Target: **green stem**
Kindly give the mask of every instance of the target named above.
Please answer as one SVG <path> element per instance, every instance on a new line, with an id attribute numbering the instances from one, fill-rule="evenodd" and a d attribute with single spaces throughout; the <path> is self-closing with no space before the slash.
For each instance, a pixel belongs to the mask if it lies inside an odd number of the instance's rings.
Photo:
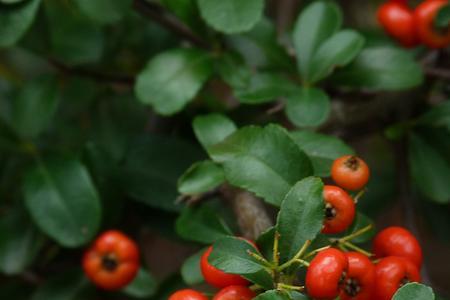
<path id="1" fill-rule="evenodd" d="M 304 290 L 304 286 L 296 286 L 282 283 L 278 283 L 277 285 L 277 289 L 280 290 L 289 290 L 302 291 Z"/>
<path id="2" fill-rule="evenodd" d="M 278 268 L 278 271 L 281 271 L 287 268 L 297 261 L 296 260 L 300 259 L 310 245 L 311 244 L 311 240 L 307 240 L 303 245 L 301 248 L 293 258 L 282 265 Z"/>
<path id="3" fill-rule="evenodd" d="M 369 257 L 373 256 L 373 254 L 353 244 L 349 242 L 343 242 L 343 246 L 344 245 L 349 248 L 354 250 L 365 255 Z"/>
<path id="4" fill-rule="evenodd" d="M 338 240 L 339 243 L 343 243 L 351 240 L 363 234 L 373 228 L 372 224 L 369 224 L 369 225 L 349 235 L 339 239 Z"/>
<path id="5" fill-rule="evenodd" d="M 275 231 L 274 241 L 273 250 L 273 258 L 274 264 L 277 268 L 279 265 L 279 256 L 280 254 L 278 248 L 279 250 L 279 240 L 280 236 L 278 232 L 279 231 Z"/>

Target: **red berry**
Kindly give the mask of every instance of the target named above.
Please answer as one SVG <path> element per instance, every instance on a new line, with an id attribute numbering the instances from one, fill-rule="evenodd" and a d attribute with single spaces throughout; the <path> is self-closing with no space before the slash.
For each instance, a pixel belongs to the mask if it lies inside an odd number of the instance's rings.
<path id="1" fill-rule="evenodd" d="M 391 300 L 392 297 L 399 288 L 405 284 L 411 282 L 420 282 L 420 275 L 417 267 L 407 259 L 402 257 L 389 256 L 380 260 L 375 269 L 376 276 L 374 294 L 374 299 L 379 300 Z"/>
<path id="2" fill-rule="evenodd" d="M 224 288 L 217 293 L 213 298 L 213 300 L 250 300 L 257 296 L 256 295 L 256 294 L 246 286 L 233 285 Z"/>
<path id="3" fill-rule="evenodd" d="M 448 5 L 448 0 L 430 0 L 426 1 L 423 1 L 420 5 L 415 8 L 414 17 L 417 29 L 418 36 L 422 43 L 426 45 L 431 48 L 443 48 L 447 47 L 450 43 L 450 32 L 449 28 L 442 30 L 437 29 L 434 24 L 436 16 L 438 12 L 443 6 Z"/>
<path id="4" fill-rule="evenodd" d="M 373 250 L 376 256 L 380 258 L 387 256 L 398 256 L 407 258 L 411 261 L 420 269 L 422 262 L 422 250 L 419 243 L 412 233 L 405 229 L 401 227 L 397 227 L 393 226 L 385 229 L 378 233 L 374 239 L 373 244 Z"/>
<path id="5" fill-rule="evenodd" d="M 413 47 L 418 45 L 419 41 L 416 30 L 415 20 L 413 11 L 407 6 L 406 1 L 393 1 L 384 3 L 378 10 L 377 15 L 378 21 L 383 27 L 386 32 L 401 43 L 404 47 Z"/>
<path id="6" fill-rule="evenodd" d="M 318 253 L 311 262 L 307 270 L 305 283 L 308 294 L 311 298 L 326 299 L 333 299 L 337 297 L 339 293 L 339 285 L 345 278 L 348 265 L 347 259 L 344 253 L 334 248 L 329 248 Z"/>
<path id="7" fill-rule="evenodd" d="M 343 300 L 371 300 L 372 295 L 375 284 L 375 267 L 368 257 L 358 252 L 347 252 L 346 255 L 348 262 L 347 276 L 344 282 L 341 286 L 340 299 Z"/>
<path id="8" fill-rule="evenodd" d="M 208 300 L 208 298 L 206 296 L 199 292 L 191 289 L 184 289 L 176 292 L 171 295 L 168 300 Z"/>
<path id="9" fill-rule="evenodd" d="M 84 271 L 88 278 L 97 286 L 106 290 L 118 290 L 125 286 L 133 280 L 139 268 L 139 252 L 136 243 L 124 234 L 118 231 L 111 230 L 104 233 L 97 238 L 91 247 L 84 254 L 82 263 Z"/>
<path id="10" fill-rule="evenodd" d="M 367 165 L 361 158 L 351 155 L 347 155 L 339 158 L 334 161 L 332 165 L 331 172 L 331 176 L 335 183 L 339 186 L 345 189 L 353 191 L 361 189 L 366 185 L 369 179 L 370 173 L 369 169 Z"/>
<path id="11" fill-rule="evenodd" d="M 324 227 L 322 230 L 323 233 L 339 233 L 346 230 L 352 223 L 354 219 L 355 215 L 355 205 L 353 200 L 346 191 L 336 186 L 326 185 L 325 184 L 323 193 L 325 202 L 325 218 Z"/>
<path id="12" fill-rule="evenodd" d="M 209 263 L 208 258 L 212 251 L 212 246 L 210 246 L 205 252 L 202 256 L 201 261 L 201 271 L 206 282 L 215 287 L 220 288 L 226 287 L 232 285 L 248 285 L 249 283 L 247 280 L 238 275 L 234 274 L 229 274 L 222 271 L 218 269 Z"/>

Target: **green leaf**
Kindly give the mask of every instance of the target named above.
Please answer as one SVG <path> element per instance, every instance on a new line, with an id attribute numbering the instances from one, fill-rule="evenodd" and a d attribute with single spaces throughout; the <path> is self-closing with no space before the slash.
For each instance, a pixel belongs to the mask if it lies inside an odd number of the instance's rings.
<path id="1" fill-rule="evenodd" d="M 48 77 L 41 77 L 28 82 L 27 82 L 25 86 L 21 89 L 18 96 L 12 106 L 13 124 L 18 133 L 23 137 L 35 137 L 45 129 L 49 124 L 58 106 L 58 95 L 57 84 L 54 78 Z"/>
<path id="2" fill-rule="evenodd" d="M 292 258 L 301 248 L 307 240 L 313 240 L 322 229 L 324 215 L 323 186 L 323 182 L 318 178 L 314 177 L 310 177 L 298 182 L 289 192 L 286 196 L 281 205 L 277 220 L 277 229 L 280 235 L 279 245 L 280 253 L 280 261 L 285 262 Z"/>
<path id="3" fill-rule="evenodd" d="M 418 125 L 426 125 L 436 127 L 445 127 L 450 130 L 450 101 L 445 101 L 433 107 L 420 117 L 418 121 Z"/>
<path id="4" fill-rule="evenodd" d="M 181 110 L 188 102 L 192 100 L 212 73 L 211 58 L 209 54 L 203 51 L 196 49 L 175 49 L 160 54 L 151 59 L 140 73 L 137 78 L 135 86 L 135 92 L 138 98 L 142 103 L 152 105 L 156 112 L 163 115 L 171 115 Z"/>
<path id="5" fill-rule="evenodd" d="M 31 298 L 31 300 L 78 300 L 87 299 L 84 296 L 89 286 L 89 283 L 87 279 L 81 271 L 76 270 L 76 271 L 63 272 L 63 273 L 56 276 L 47 281 L 42 285 L 41 284 L 37 290 Z"/>
<path id="6" fill-rule="evenodd" d="M 202 18 L 212 27 L 217 30 L 228 34 L 242 32 L 250 30 L 261 18 L 264 7 L 264 0 L 248 0 L 244 1 L 238 0 L 229 0 L 225 1 L 219 0 L 197 0 L 198 5 Z"/>
<path id="7" fill-rule="evenodd" d="M 86 20 L 74 6 L 68 3 L 57 1 L 46 1 L 45 4 L 48 26 L 50 33 L 50 39 L 51 51 L 56 58 L 70 65 L 77 65 L 97 62 L 101 58 L 105 44 L 104 36 L 99 26 Z"/>
<path id="8" fill-rule="evenodd" d="M 341 67 L 346 65 L 352 61 L 360 52 L 364 44 L 364 36 L 353 30 L 343 30 L 338 32 L 323 42 L 318 49 L 316 54 L 314 54 L 311 63 L 311 82 L 316 82 L 330 75 L 336 67 Z"/>
<path id="9" fill-rule="evenodd" d="M 294 26 L 293 37 L 294 46 L 296 51 L 299 71 L 305 81 L 309 81 L 311 77 L 311 65 L 315 54 L 323 42 L 337 31 L 341 27 L 342 19 L 342 14 L 338 6 L 332 2 L 314 1 L 301 12 Z"/>
<path id="10" fill-rule="evenodd" d="M 248 250 L 258 254 L 258 250 L 254 248 L 251 244 L 241 238 L 233 237 L 225 237 L 215 242 L 213 246 L 213 250 L 207 260 L 214 266 L 227 273 L 244 275 L 245 274 L 251 274 L 260 271 L 263 267 L 260 262 L 248 254 Z"/>
<path id="11" fill-rule="evenodd" d="M 198 15 L 197 6 L 195 0 L 161 0 L 161 3 L 165 6 L 171 11 L 179 18 L 191 27 L 195 28 L 200 25 L 200 19 Z"/>
<path id="12" fill-rule="evenodd" d="M 305 87 L 299 89 L 288 96 L 287 99 L 286 113 L 290 121 L 299 127 L 315 127 L 320 125 L 327 120 L 330 112 L 330 100 L 327 94 L 321 89 Z"/>
<path id="13" fill-rule="evenodd" d="M 446 5 L 439 9 L 439 10 L 437 15 L 435 19 L 435 24 L 437 28 L 440 28 L 446 30 L 450 24 L 450 5 Z"/>
<path id="14" fill-rule="evenodd" d="M 177 196 L 177 180 L 192 163 L 203 158 L 202 154 L 199 149 L 188 143 L 175 138 L 152 135 L 140 138 L 132 142 L 130 147 L 125 156 L 125 161 L 118 176 L 122 187 L 132 198 L 147 205 L 168 211 L 178 211 L 181 206 L 175 203 Z M 179 155 L 181 150 L 184 155 Z"/>
<path id="15" fill-rule="evenodd" d="M 27 208 L 34 221 L 40 228 L 43 231 L 62 245 L 66 247 L 77 247 L 86 244 L 96 234 L 100 224 L 101 212 L 100 202 L 97 192 L 85 167 L 77 159 L 63 158 L 59 158 L 40 163 L 26 174 L 23 187 Z"/>
<path id="16" fill-rule="evenodd" d="M 179 236 L 185 239 L 205 244 L 211 244 L 219 239 L 233 234 L 221 218 L 210 208 L 206 206 L 204 206 L 197 208 L 186 208 L 179 217 L 176 222 L 176 230 Z"/>
<path id="17" fill-rule="evenodd" d="M 122 290 L 125 294 L 135 298 L 147 298 L 152 296 L 156 293 L 157 289 L 157 283 L 155 279 L 146 269 L 140 268 L 136 276 L 130 284 L 129 284 Z"/>
<path id="18" fill-rule="evenodd" d="M 234 53 L 225 53 L 224 55 L 220 56 L 214 61 L 215 65 L 216 71 L 223 80 L 234 89 L 241 89 L 246 88 L 249 84 L 252 74 L 252 73 L 249 67 L 245 65 L 245 63 L 242 58 L 238 55 Z"/>
<path id="19" fill-rule="evenodd" d="M 286 78 L 282 76 L 275 73 L 257 73 L 251 77 L 249 84 L 247 86 L 235 90 L 235 95 L 241 103 L 250 104 L 259 104 L 273 101 L 277 98 L 282 96 L 286 96 L 292 90 L 296 88 L 296 86 Z"/>
<path id="20" fill-rule="evenodd" d="M 400 288 L 394 295 L 392 299 L 395 300 L 412 300 L 410 299 L 419 300 L 434 300 L 435 296 L 432 289 L 429 287 L 422 284 L 416 283 L 408 283 Z"/>
<path id="21" fill-rule="evenodd" d="M 448 183 L 450 179 L 450 166 L 440 154 L 420 137 L 418 135 L 412 134 L 409 143 L 409 161 L 411 168 L 411 175 L 415 183 L 423 194 L 432 201 L 439 203 L 450 203 L 450 186 Z"/>
<path id="22" fill-rule="evenodd" d="M 3 4 L 15 4 L 23 1 L 25 0 L 0 0 L 0 3 Z"/>
<path id="23" fill-rule="evenodd" d="M 89 0 L 75 0 L 75 2 L 79 8 L 81 12 L 92 20 L 101 24 L 109 24 L 114 23 L 120 20 L 130 9 L 132 4 L 132 0 L 121 0 L 117 1 L 103 0 L 97 0 L 93 1 Z"/>
<path id="24" fill-rule="evenodd" d="M 260 252 L 262 253 L 264 258 L 265 258 L 269 261 L 273 261 L 273 249 L 275 233 L 276 231 L 276 227 L 272 226 L 265 231 L 257 238 L 256 243 Z"/>
<path id="25" fill-rule="evenodd" d="M 325 177 L 330 176 L 331 165 L 336 158 L 349 154 L 354 154 L 354 150 L 341 140 L 333 136 L 326 135 L 309 131 L 295 131 L 290 133 L 292 137 L 297 144 L 309 157 L 312 163 L 314 170 L 314 176 Z"/>
<path id="26" fill-rule="evenodd" d="M 0 48 L 13 46 L 26 32 L 33 22 L 41 1 L 39 0 L 31 0 L 23 1 L 23 3 L 19 3 L 15 4 L 16 1 L 12 0 L 7 2 L 15 5 L 7 6 L 3 5 L 0 10 Z"/>
<path id="27" fill-rule="evenodd" d="M 11 275 L 21 273 L 35 258 L 43 243 L 43 238 L 27 217 L 24 212 L 17 208 L 3 215 L 0 221 L 0 268 L 1 272 Z"/>
<path id="28" fill-rule="evenodd" d="M 223 169 L 218 165 L 211 161 L 208 160 L 195 163 L 182 175 L 178 181 L 178 191 L 182 194 L 191 195 L 195 195 L 203 193 L 211 190 L 219 186 L 225 181 L 225 177 Z"/>
<path id="29" fill-rule="evenodd" d="M 345 87 L 358 88 L 364 88 L 374 90 L 402 90 L 411 88 L 422 84 L 423 80 L 423 74 L 421 66 L 416 62 L 411 54 L 402 49 L 387 47 L 374 47 L 364 49 L 354 61 L 348 66 L 337 71 L 333 77 L 334 82 Z"/>
<path id="30" fill-rule="evenodd" d="M 244 127 L 231 135 L 222 142 L 210 148 L 210 154 L 213 160 L 223 164 L 226 178 L 230 184 L 246 189 L 265 199 L 268 202 L 275 205 L 279 205 L 286 194 L 297 181 L 312 174 L 312 168 L 311 163 L 306 155 L 295 143 L 284 128 L 276 125 L 269 125 L 263 128 L 254 126 Z"/>
<path id="31" fill-rule="evenodd" d="M 237 130 L 236 126 L 232 120 L 221 114 L 209 114 L 202 116 L 196 116 L 192 124 L 196 137 L 205 149 L 208 149 L 209 147 L 222 141 L 231 134 Z"/>
<path id="32" fill-rule="evenodd" d="M 200 267 L 200 263 L 201 259 L 202 256 L 205 251 L 205 249 L 203 249 L 185 260 L 181 268 L 181 274 L 184 281 L 187 285 L 194 285 L 202 283 L 204 280 Z"/>
<path id="33" fill-rule="evenodd" d="M 300 293 L 294 291 L 290 291 L 290 292 L 282 290 L 283 291 L 277 290 L 270 290 L 260 294 L 256 297 L 255 296 L 254 300 L 305 300 L 309 299 L 308 297 Z"/>

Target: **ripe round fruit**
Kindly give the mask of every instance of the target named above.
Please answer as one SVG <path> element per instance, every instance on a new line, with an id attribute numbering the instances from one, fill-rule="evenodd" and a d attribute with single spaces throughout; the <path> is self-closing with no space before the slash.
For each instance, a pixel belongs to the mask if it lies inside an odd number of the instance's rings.
<path id="1" fill-rule="evenodd" d="M 385 3 L 378 9 L 377 16 L 378 21 L 389 35 L 396 39 L 405 47 L 413 47 L 418 45 L 419 40 L 417 35 L 414 14 L 412 10 L 407 6 L 406 1 L 391 1 Z"/>
<path id="2" fill-rule="evenodd" d="M 372 295 L 375 284 L 375 267 L 368 257 L 358 252 L 347 252 L 346 255 L 348 262 L 347 276 L 345 280 L 341 285 L 340 300 L 371 300 Z"/>
<path id="3" fill-rule="evenodd" d="M 218 269 L 212 265 L 208 262 L 208 258 L 212 251 L 212 246 L 210 246 L 201 257 L 201 264 L 200 262 L 201 271 L 206 282 L 215 287 L 219 288 L 223 288 L 232 285 L 248 285 L 249 283 L 247 280 L 238 275 L 234 274 L 229 274 L 222 271 Z"/>
<path id="4" fill-rule="evenodd" d="M 257 296 L 256 295 L 256 294 L 246 286 L 233 285 L 224 288 L 217 293 L 213 298 L 213 300 L 250 300 Z"/>
<path id="5" fill-rule="evenodd" d="M 404 257 L 408 259 L 416 265 L 420 269 L 422 262 L 423 257 L 421 248 L 419 243 L 412 233 L 404 228 L 400 227 L 393 226 L 385 229 L 378 233 L 374 239 L 373 244 L 373 250 L 376 256 L 380 258 L 387 256 L 395 256 Z"/>
<path id="6" fill-rule="evenodd" d="M 94 284 L 103 289 L 108 290 L 118 290 L 125 286 L 133 280 L 137 273 L 139 268 L 139 251 L 136 243 L 127 236 L 119 231 L 113 230 L 102 233 L 93 244 L 85 253 L 83 257 L 82 263 L 84 271 L 87 276 Z"/>
<path id="7" fill-rule="evenodd" d="M 438 12 L 443 6 L 448 5 L 448 0 L 427 0 L 429 1 L 424 1 L 418 6 L 416 8 L 414 13 L 414 17 L 417 29 L 418 36 L 422 43 L 426 45 L 431 48 L 442 48 L 447 47 L 450 43 L 450 26 L 443 30 L 435 27 L 434 23 Z"/>
<path id="8" fill-rule="evenodd" d="M 323 193 L 325 204 L 325 219 L 324 226 L 321 233 L 327 233 L 333 234 L 342 232 L 346 230 L 352 223 L 354 219 L 355 215 L 355 205 L 353 200 L 346 191 L 336 186 L 326 185 L 324 187 Z"/>
<path id="9" fill-rule="evenodd" d="M 347 259 L 344 253 L 339 250 L 333 248 L 329 248 L 318 253 L 311 262 L 308 268 L 306 275 L 305 283 L 308 294 L 311 298 L 326 299 L 333 299 L 337 297 L 339 293 L 339 284 L 345 280 L 348 263 Z"/>
<path id="10" fill-rule="evenodd" d="M 195 290 L 189 289 L 184 289 L 176 292 L 171 295 L 168 300 L 208 300 L 208 298 L 204 295 L 201 293 Z"/>
<path id="11" fill-rule="evenodd" d="M 369 179 L 370 173 L 369 168 L 365 162 L 360 158 L 356 156 L 352 155 L 347 155 L 339 158 L 334 161 L 332 165 L 331 172 L 331 176 L 335 183 L 339 186 L 345 189 L 353 191 L 362 189 L 367 183 Z"/>
<path id="12" fill-rule="evenodd" d="M 392 297 L 399 288 L 405 284 L 411 282 L 420 282 L 420 275 L 416 266 L 406 258 L 400 257 L 390 256 L 380 260 L 380 262 L 376 265 L 375 270 L 376 277 L 375 284 L 374 293 L 373 295 L 375 300 L 391 300 Z"/>

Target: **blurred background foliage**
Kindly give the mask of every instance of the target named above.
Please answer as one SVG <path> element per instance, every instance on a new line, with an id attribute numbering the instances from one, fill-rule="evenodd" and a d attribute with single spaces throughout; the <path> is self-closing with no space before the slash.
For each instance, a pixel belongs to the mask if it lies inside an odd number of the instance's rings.
<path id="1" fill-rule="evenodd" d="M 221 168 L 207 160 L 208 147 L 241 126 L 278 123 L 291 130 L 293 139 L 312 161 L 315 174 L 327 177 L 327 168 L 335 157 L 353 151 L 367 160 L 372 170 L 372 179 L 359 206 L 362 214 L 357 221 L 363 224 L 374 221 L 380 228 L 392 224 L 406 226 L 418 236 L 424 246 L 426 268 L 424 280 L 442 294 L 450 294 L 448 282 L 450 258 L 450 153 L 449 50 L 431 51 L 421 47 L 411 50 L 402 49 L 382 32 L 375 21 L 375 12 L 380 1 L 334 1 L 329 9 L 310 12 L 311 18 L 297 18 L 302 9 L 313 1 L 283 0 L 158 0 L 0 0 L 0 272 L 0 294 L 15 299 L 166 299 L 169 292 L 181 286 L 203 283 L 197 262 L 202 248 L 222 235 L 239 232 L 233 207 L 213 190 L 227 179 Z M 108 228 L 120 228 L 137 239 L 143 254 L 143 267 L 135 281 L 118 294 L 96 291 L 81 273 L 80 258 L 83 249 L 98 232 Z M 212 189 L 207 201 L 201 197 Z M 206 119 L 197 116 L 215 112 Z"/>

